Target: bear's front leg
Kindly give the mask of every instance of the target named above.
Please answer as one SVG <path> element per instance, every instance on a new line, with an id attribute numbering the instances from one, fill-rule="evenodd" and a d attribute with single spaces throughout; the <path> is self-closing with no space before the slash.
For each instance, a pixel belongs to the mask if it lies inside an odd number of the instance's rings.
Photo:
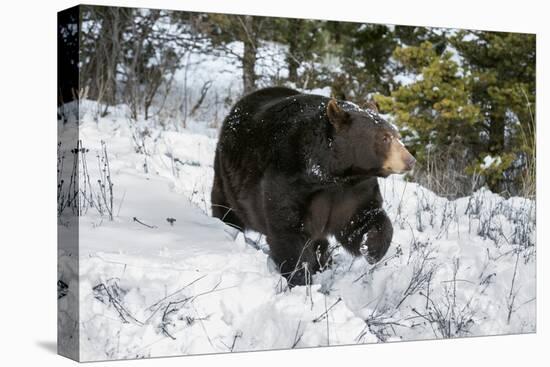
<path id="1" fill-rule="evenodd" d="M 267 171 L 262 184 L 263 192 L 263 206 L 267 229 L 266 233 L 271 255 L 281 273 L 287 279 L 289 286 L 311 284 L 311 275 L 320 270 L 322 264 L 326 263 L 326 251 L 329 243 L 324 239 L 312 239 L 310 233 L 305 229 L 304 220 L 305 209 L 307 205 L 306 200 L 308 193 L 297 181 L 291 177 L 280 175 L 271 171 Z"/>
<path id="2" fill-rule="evenodd" d="M 354 214 L 348 224 L 335 234 L 336 239 L 351 253 L 356 256 L 363 255 L 370 264 L 378 262 L 386 253 L 391 243 L 393 232 L 393 228 L 390 220 L 383 209 L 379 208 L 364 208 Z"/>
<path id="3" fill-rule="evenodd" d="M 328 241 L 324 240 L 310 240 L 305 235 L 293 233 L 287 231 L 276 234 L 272 234 L 267 237 L 267 241 L 270 247 L 270 255 L 278 267 L 280 272 L 287 280 L 290 287 L 301 285 L 311 284 L 311 276 L 315 273 L 320 270 L 321 266 L 326 260 L 326 250 L 328 247 Z"/>

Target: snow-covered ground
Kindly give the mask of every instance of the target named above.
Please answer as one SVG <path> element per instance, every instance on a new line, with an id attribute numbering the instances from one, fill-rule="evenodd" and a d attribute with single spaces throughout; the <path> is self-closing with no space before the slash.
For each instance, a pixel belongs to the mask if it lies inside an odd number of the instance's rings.
<path id="1" fill-rule="evenodd" d="M 199 122 L 188 124 L 188 129 L 177 131 L 164 130 L 144 122 L 129 122 L 121 106 L 96 122 L 92 116 L 93 102 L 84 101 L 81 107 L 82 119 L 79 132 L 83 147 L 89 149 L 85 156 L 89 198 L 100 192 L 97 180 L 102 178 L 104 146 L 107 150 L 113 190 L 112 221 L 103 207 L 103 212 L 88 204 L 79 219 L 79 292 L 75 292 L 74 269 L 69 267 L 71 252 L 60 249 L 60 280 L 68 286 L 68 293 L 59 299 L 60 311 L 66 310 L 68 299 L 78 294 L 80 302 L 79 335 L 81 361 L 304 347 L 533 332 L 536 324 L 535 247 L 535 202 L 522 198 L 505 199 L 486 190 L 480 190 L 471 196 L 450 201 L 398 176 L 380 180 L 386 210 L 394 224 L 393 244 L 384 259 L 373 267 L 361 258 L 352 258 L 332 240 L 334 262 L 331 268 L 315 276 L 312 285 L 287 289 L 285 280 L 272 268 L 263 238 L 257 233 L 247 233 L 246 237 L 209 215 L 216 131 Z M 59 228 L 59 237 L 70 236 L 74 224 L 62 213 Z M 70 134 L 77 125 L 69 123 L 61 127 L 62 134 Z M 61 151 L 68 155 L 73 147 L 61 145 Z"/>

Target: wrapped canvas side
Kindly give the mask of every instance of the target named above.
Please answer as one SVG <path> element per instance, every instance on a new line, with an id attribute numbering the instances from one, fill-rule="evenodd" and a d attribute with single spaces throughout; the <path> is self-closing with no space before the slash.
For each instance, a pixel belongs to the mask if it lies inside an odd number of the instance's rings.
<path id="1" fill-rule="evenodd" d="M 58 275 L 57 288 L 58 310 L 58 334 L 57 338 L 58 354 L 79 361 L 79 279 L 78 275 L 79 263 L 79 210 L 80 206 L 79 159 L 80 152 L 78 144 L 79 130 L 78 125 L 79 109 L 78 96 L 79 92 L 78 63 L 80 11 L 80 7 L 74 7 L 58 13 L 57 36 L 58 63 L 57 110 L 58 127 L 57 158 L 57 203 L 58 225 Z"/>

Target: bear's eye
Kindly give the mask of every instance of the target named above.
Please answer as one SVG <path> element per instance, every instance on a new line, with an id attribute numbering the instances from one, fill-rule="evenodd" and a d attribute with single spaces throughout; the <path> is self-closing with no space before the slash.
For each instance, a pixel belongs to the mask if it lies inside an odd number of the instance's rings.
<path id="1" fill-rule="evenodd" d="M 389 143 L 391 140 L 391 136 L 387 135 L 384 135 L 383 138 L 384 143 Z"/>

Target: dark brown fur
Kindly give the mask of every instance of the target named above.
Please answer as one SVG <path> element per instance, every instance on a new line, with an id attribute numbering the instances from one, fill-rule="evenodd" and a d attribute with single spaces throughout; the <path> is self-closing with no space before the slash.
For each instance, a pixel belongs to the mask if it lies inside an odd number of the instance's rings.
<path id="1" fill-rule="evenodd" d="M 310 280 L 310 274 L 322 268 L 328 260 L 326 252 L 328 245 L 327 236 L 332 235 L 353 255 L 364 254 L 369 262 L 376 262 L 385 254 L 390 244 L 393 231 L 391 223 L 382 208 L 382 201 L 377 178 L 410 169 L 414 163 L 414 159 L 399 142 L 397 131 L 373 111 L 361 109 L 354 105 L 320 96 L 302 94 L 289 88 L 269 88 L 247 95 L 237 103 L 225 120 L 220 135 L 214 165 L 215 176 L 212 192 L 212 211 L 214 216 L 241 230 L 250 229 L 266 234 L 272 257 L 291 285 L 302 284 Z"/>

